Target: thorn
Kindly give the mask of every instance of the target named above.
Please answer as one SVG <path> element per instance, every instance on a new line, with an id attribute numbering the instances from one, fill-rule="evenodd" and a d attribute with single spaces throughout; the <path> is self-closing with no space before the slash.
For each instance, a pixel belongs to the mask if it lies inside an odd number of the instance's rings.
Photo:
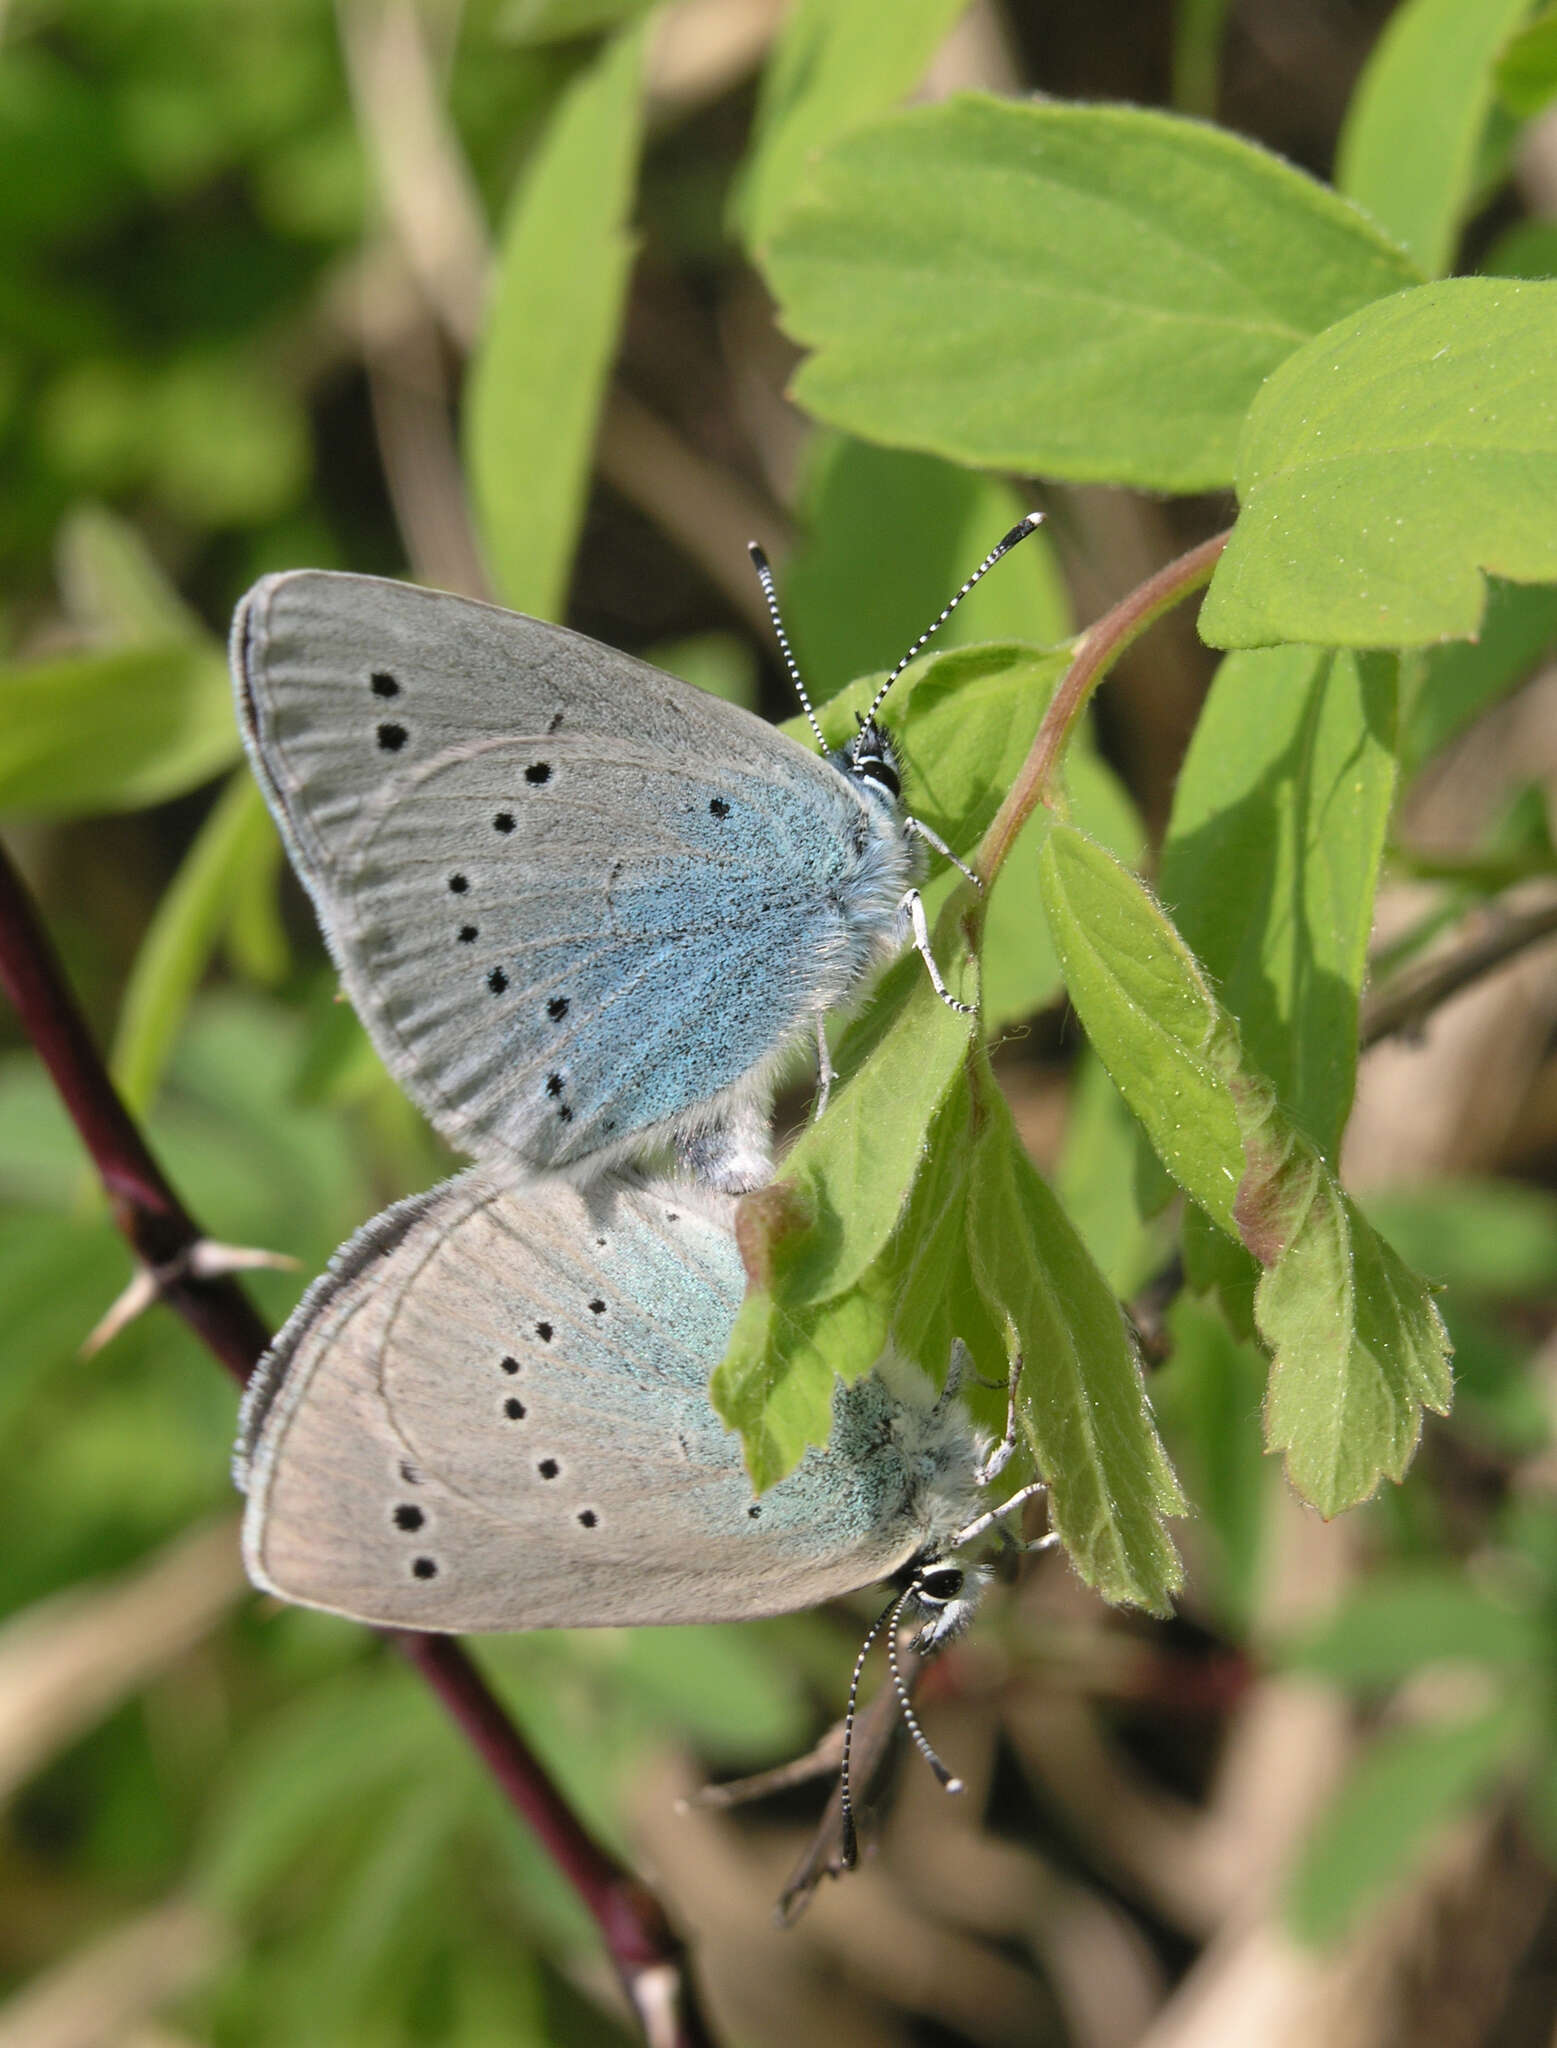
<path id="1" fill-rule="evenodd" d="M 292 1256 L 262 1248 L 234 1247 L 201 1237 L 174 1260 L 155 1270 L 139 1262 L 129 1282 L 83 1341 L 78 1355 L 84 1359 L 93 1357 L 159 1299 L 166 1287 L 180 1279 L 211 1280 L 254 1269 L 298 1270 L 300 1262 Z"/>
<path id="2" fill-rule="evenodd" d="M 129 1282 L 81 1344 L 78 1355 L 83 1359 L 90 1359 L 158 1299 L 158 1284 L 149 1269 L 139 1266 Z"/>

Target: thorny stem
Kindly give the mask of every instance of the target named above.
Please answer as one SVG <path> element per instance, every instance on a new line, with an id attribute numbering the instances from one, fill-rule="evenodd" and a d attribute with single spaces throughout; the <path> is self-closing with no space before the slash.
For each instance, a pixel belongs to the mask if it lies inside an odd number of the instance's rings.
<path id="1" fill-rule="evenodd" d="M 186 1260 L 203 1235 L 167 1181 L 115 1090 L 19 875 L 0 845 L 0 981 L 82 1137 L 107 1194 L 114 1222 L 157 1280 L 162 1300 L 186 1320 L 238 1382 L 245 1381 L 270 1340 L 265 1327 L 236 1281 L 192 1277 Z M 467 1651 L 452 1637 L 388 1631 L 437 1694 L 514 1810 L 528 1823 L 594 1919 L 650 2048 L 706 2048 L 711 2039 L 696 2002 L 680 1944 L 655 1897 L 588 1835 L 528 1748 Z"/>
<path id="2" fill-rule="evenodd" d="M 1052 697 L 1023 766 L 987 831 L 975 863 L 986 887 L 994 881 L 1018 834 L 1038 804 L 1053 805 L 1056 796 L 1055 777 L 1066 740 L 1090 694 L 1109 668 L 1158 618 L 1207 583 L 1230 535 L 1224 531 L 1172 562 L 1133 591 L 1082 636 L 1075 655 Z"/>

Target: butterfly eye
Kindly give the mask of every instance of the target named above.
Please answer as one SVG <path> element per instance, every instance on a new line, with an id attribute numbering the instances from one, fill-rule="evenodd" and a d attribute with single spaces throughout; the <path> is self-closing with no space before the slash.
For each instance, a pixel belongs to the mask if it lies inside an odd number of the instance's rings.
<path id="1" fill-rule="evenodd" d="M 938 1566 L 921 1573 L 915 1589 L 922 1599 L 935 1604 L 948 1603 L 958 1597 L 963 1589 L 965 1575 L 960 1568 L 952 1566 Z"/>

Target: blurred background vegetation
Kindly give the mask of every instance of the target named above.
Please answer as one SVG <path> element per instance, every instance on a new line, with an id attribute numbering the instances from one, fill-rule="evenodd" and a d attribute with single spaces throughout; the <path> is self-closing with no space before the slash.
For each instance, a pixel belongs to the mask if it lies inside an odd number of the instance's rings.
<path id="1" fill-rule="evenodd" d="M 817 434 L 782 395 L 793 359 L 737 228 L 760 212 L 781 126 L 838 0 L 679 0 L 649 24 L 638 85 L 613 85 L 602 34 L 641 8 L 593 0 L 0 0 L 0 816 L 124 1089 L 186 1202 L 216 1237 L 289 1252 L 310 1275 L 357 1223 L 448 1164 L 367 1051 L 238 759 L 221 642 L 234 600 L 263 571 L 308 563 L 490 588 L 781 716 L 789 710 L 740 543 L 759 536 L 778 559 L 796 646 L 821 692 L 896 657 L 1031 494 L 938 463 Z M 911 1770 L 873 1866 L 781 1935 L 769 1913 L 815 1810 L 808 1794 L 734 1817 L 673 1811 L 680 1791 L 803 1749 L 838 1711 L 867 1603 L 745 1628 L 530 1636 L 480 1645 L 482 1662 L 590 1825 L 664 1885 L 730 2041 L 1112 2044 L 1276 2040 L 1547 2043 L 1557 2019 L 1557 1784 L 1536 1734 L 1557 1695 L 1557 1469 L 1552 1450 L 1557 1282 L 1557 963 L 1531 951 L 1365 1062 L 1346 1166 L 1406 1255 L 1444 1285 L 1462 1392 L 1403 1487 L 1328 1528 L 1295 1508 L 1259 1448 L 1260 1365 L 1197 1300 L 1176 1301 L 1153 1397 L 1200 1516 L 1185 1532 L 1191 1590 L 1172 1625 L 1110 1613 L 1052 1561 L 1000 1596 L 924 1690 L 927 1725 L 971 1789 L 955 1803 Z M 625 2038 L 594 1931 L 408 1671 L 364 1630 L 249 1597 L 236 1561 L 230 1384 L 160 1310 L 84 1357 L 81 1344 L 130 1276 L 74 1134 L 8 1016 L 0 1016 L 0 1985 L 0 2043 L 588 2043 Z M 903 68 L 883 99 L 973 87 L 1164 104 L 1213 115 L 1322 175 L 1389 0 L 905 4 L 865 29 Z M 1488 880 L 1549 887 L 1557 701 L 1547 621 L 1506 694 L 1463 733 L 1419 735 L 1379 940 L 1453 918 Z M 1040 937 L 1003 963 L 1001 1074 L 1028 1140 L 1126 1293 L 1155 1267 L 1099 1072 L 1079 1057 Z M 1228 517 L 1226 504 L 1048 488 L 1051 549 L 1026 549 L 957 616 L 960 637 L 1058 639 Z M 1169 620 L 1123 668 L 1100 713 L 1122 839 L 1152 843 L 1211 667 L 1187 619 Z M 502 464 L 528 348 L 581 351 L 581 417 L 557 420 L 550 495 L 513 476 L 505 559 L 482 565 L 461 487 L 460 398 L 472 472 Z M 1494 149 L 1465 264 L 1545 275 L 1556 243 L 1557 159 L 1548 122 L 1512 165 Z M 602 357 L 598 439 L 586 313 L 463 375 L 486 319 L 523 327 L 525 285 L 603 292 L 600 250 L 617 251 L 626 310 Z M 568 150 L 568 111 L 620 90 L 644 153 Z M 279 1322 L 302 1280 L 266 1272 L 253 1292 Z M 501 288 L 482 310 L 493 242 L 504 248 Z"/>

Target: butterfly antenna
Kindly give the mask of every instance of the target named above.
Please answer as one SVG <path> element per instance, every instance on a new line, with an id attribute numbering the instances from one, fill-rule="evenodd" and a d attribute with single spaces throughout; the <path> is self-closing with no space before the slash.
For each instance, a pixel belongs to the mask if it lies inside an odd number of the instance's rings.
<path id="1" fill-rule="evenodd" d="M 852 1740 L 860 1683 L 868 1653 L 884 1625 L 891 1621 L 894 1632 L 897 1617 L 909 1596 L 911 1588 L 894 1598 L 872 1626 L 863 1642 L 852 1673 L 844 1724 L 844 1736 L 840 1772 L 841 1861 L 844 1868 L 853 1870 L 859 1858 L 851 1788 L 851 1764 Z"/>
<path id="2" fill-rule="evenodd" d="M 905 1724 L 914 1743 L 944 1789 L 950 1793 L 961 1793 L 965 1788 L 962 1780 L 954 1775 L 939 1757 L 926 1738 L 914 1712 L 902 1677 L 898 1659 L 897 1632 L 895 1625 L 888 1637 L 888 1657 L 891 1676 Z"/>
<path id="3" fill-rule="evenodd" d="M 932 623 L 916 640 L 883 681 L 861 723 L 862 728 L 871 722 L 884 699 L 898 678 L 973 589 L 998 562 L 1042 523 L 1044 514 L 1035 511 L 1028 514 L 1004 536 L 952 598 Z"/>
<path id="4" fill-rule="evenodd" d="M 756 542 L 748 542 L 748 550 L 761 585 L 771 620 L 784 662 L 805 714 L 823 755 L 829 751 L 793 654 L 781 617 L 773 573 L 764 551 Z"/>

